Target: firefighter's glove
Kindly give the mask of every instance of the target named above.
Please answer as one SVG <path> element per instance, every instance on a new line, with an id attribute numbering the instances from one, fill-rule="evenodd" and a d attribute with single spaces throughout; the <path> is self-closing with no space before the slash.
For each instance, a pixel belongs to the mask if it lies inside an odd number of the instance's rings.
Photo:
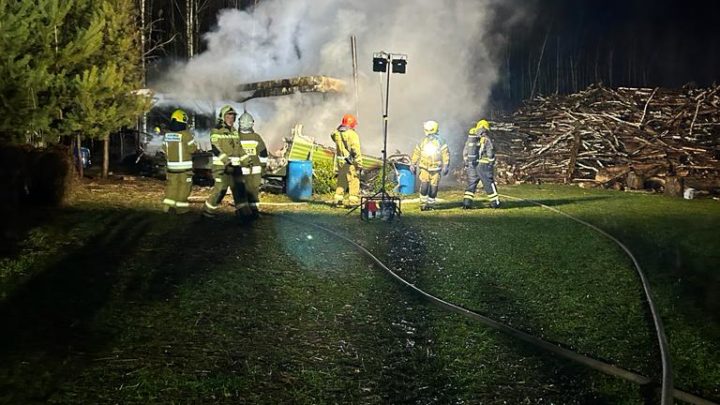
<path id="1" fill-rule="evenodd" d="M 442 171 L 442 175 L 445 176 L 447 176 L 449 172 L 449 166 L 444 166 Z"/>
<path id="2" fill-rule="evenodd" d="M 349 157 L 345 157 L 345 162 L 350 165 L 352 165 L 354 162 L 354 160 L 352 156 L 347 156 Z"/>

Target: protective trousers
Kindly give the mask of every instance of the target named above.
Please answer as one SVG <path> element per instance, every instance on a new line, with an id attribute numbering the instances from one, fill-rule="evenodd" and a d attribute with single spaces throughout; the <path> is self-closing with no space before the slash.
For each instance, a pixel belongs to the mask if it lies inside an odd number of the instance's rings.
<path id="1" fill-rule="evenodd" d="M 238 202 L 241 201 L 241 197 L 245 192 L 245 186 L 241 179 L 241 175 L 236 173 L 237 169 L 233 167 L 214 168 L 213 172 L 215 183 L 208 198 L 205 203 L 203 214 L 210 217 L 215 216 L 222 200 L 227 193 L 227 189 L 230 188 L 233 196 L 236 212 L 242 208 L 242 205 L 238 206 Z"/>
<path id="2" fill-rule="evenodd" d="M 192 184 L 192 170 L 186 170 L 182 171 L 167 171 L 167 177 L 164 202 L 164 212 L 169 212 L 172 207 L 176 213 L 185 213 L 189 211 L 189 207 L 188 198 L 191 192 Z"/>
<path id="3" fill-rule="evenodd" d="M 467 167 L 468 180 L 468 184 L 464 195 L 463 206 L 467 208 L 471 207 L 473 202 L 478 184 L 481 180 L 485 192 L 492 208 L 496 208 L 499 207 L 500 203 L 496 184 L 494 180 L 494 164 L 481 163 L 475 167 L 471 165 Z"/>
<path id="4" fill-rule="evenodd" d="M 260 188 L 262 181 L 262 174 L 249 174 L 247 175 L 242 175 L 239 179 L 238 190 L 236 202 L 236 209 L 239 215 L 257 217 L 259 213 L 259 198 Z"/>
<path id="5" fill-rule="evenodd" d="M 430 207 L 435 204 L 435 201 L 437 196 L 439 183 L 441 175 L 440 174 L 440 170 L 434 171 L 429 171 L 421 167 L 419 173 L 420 186 L 419 191 L 421 203 L 425 206 Z"/>
<path id="6" fill-rule="evenodd" d="M 355 166 L 344 161 L 340 166 L 338 170 L 337 186 L 335 196 L 335 204 L 343 204 L 344 196 L 347 189 L 348 192 L 348 205 L 356 205 L 360 203 L 360 182 L 357 171 Z"/>

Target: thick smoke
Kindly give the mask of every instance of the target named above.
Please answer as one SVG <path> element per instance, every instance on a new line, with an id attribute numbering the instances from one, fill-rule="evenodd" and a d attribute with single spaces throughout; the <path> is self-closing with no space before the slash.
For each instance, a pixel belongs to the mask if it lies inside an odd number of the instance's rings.
<path id="1" fill-rule="evenodd" d="M 319 143 L 331 144 L 328 134 L 338 125 L 342 114 L 356 111 L 352 81 L 350 35 L 357 36 L 359 75 L 359 131 L 365 153 L 379 157 L 382 145 L 382 95 L 385 89 L 385 77 L 372 71 L 372 52 L 383 51 L 408 54 L 407 75 L 392 74 L 390 89 L 389 153 L 399 150 L 407 154 L 423 135 L 422 122 L 432 119 L 440 122 L 440 131 L 452 145 L 461 142 L 469 125 L 486 114 L 486 104 L 492 87 L 498 77 L 498 64 L 492 59 L 493 50 L 502 46 L 502 34 L 488 32 L 501 0 L 363 0 L 265 0 L 252 11 L 225 10 L 220 13 L 216 29 L 206 34 L 207 50 L 190 61 L 171 70 L 158 88 L 173 94 L 176 100 L 197 100 L 185 106 L 213 113 L 228 100 L 239 100 L 234 88 L 236 84 L 304 75 L 325 75 L 345 80 L 348 84 L 346 93 L 341 95 L 301 94 L 247 101 L 245 108 L 256 116 L 256 128 L 275 148 L 295 123 L 303 123 L 305 134 L 315 137 Z"/>

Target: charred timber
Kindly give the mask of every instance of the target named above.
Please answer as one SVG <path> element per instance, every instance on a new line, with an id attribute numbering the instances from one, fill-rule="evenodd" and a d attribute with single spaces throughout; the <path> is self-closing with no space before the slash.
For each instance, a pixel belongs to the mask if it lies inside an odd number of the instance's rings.
<path id="1" fill-rule="evenodd" d="M 297 93 L 342 93 L 345 89 L 345 82 L 341 80 L 325 76 L 304 76 L 291 78 L 242 84 L 237 86 L 237 90 L 244 94 L 248 94 L 245 98 L 245 100 L 252 98 L 282 96 Z"/>

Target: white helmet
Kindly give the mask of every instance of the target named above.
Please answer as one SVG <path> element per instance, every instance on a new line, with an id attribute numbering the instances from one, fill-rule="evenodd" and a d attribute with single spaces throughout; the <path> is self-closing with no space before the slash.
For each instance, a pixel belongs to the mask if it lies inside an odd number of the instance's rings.
<path id="1" fill-rule="evenodd" d="M 423 125 L 424 130 L 426 134 L 434 134 L 438 132 L 439 126 L 438 122 L 431 120 L 430 121 L 426 121 Z"/>

